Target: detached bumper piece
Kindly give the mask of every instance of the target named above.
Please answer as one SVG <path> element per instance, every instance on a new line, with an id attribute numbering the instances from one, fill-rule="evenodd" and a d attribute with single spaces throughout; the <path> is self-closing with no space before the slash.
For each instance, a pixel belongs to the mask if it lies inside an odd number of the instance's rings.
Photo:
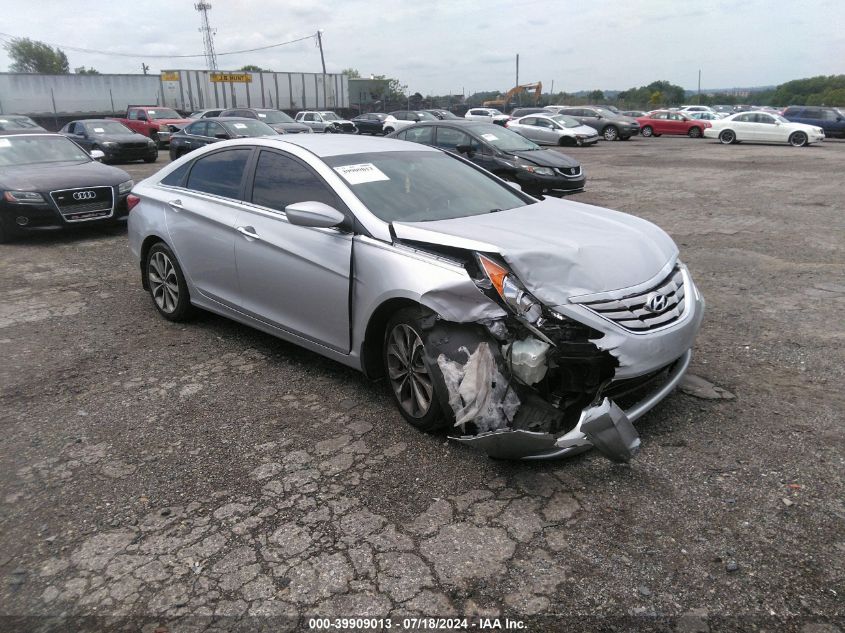
<path id="1" fill-rule="evenodd" d="M 640 438 L 633 423 L 671 393 L 683 376 L 691 361 L 692 354 L 689 350 L 671 365 L 664 381 L 654 387 L 641 399 L 624 411 L 614 401 L 608 398 L 582 409 L 580 417 L 574 428 L 558 436 L 549 433 L 535 432 L 518 429 L 502 429 L 470 436 L 451 437 L 451 439 L 484 451 L 491 457 L 501 459 L 522 459 L 527 460 L 550 459 L 577 454 L 594 447 L 611 460 L 618 462 L 627 462 L 635 456 L 640 446 Z"/>

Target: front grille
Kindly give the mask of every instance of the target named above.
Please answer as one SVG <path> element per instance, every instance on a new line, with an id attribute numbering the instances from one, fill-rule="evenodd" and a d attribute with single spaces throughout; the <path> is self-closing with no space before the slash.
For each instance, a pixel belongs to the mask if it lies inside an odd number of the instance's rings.
<path id="1" fill-rule="evenodd" d="M 65 220 L 70 222 L 110 216 L 113 210 L 113 189 L 109 187 L 91 187 L 79 189 L 65 190 L 51 192 L 51 196 Z"/>
<path id="2" fill-rule="evenodd" d="M 686 290 L 683 273 L 677 265 L 666 278 L 654 287 L 646 291 L 614 300 L 586 302 L 583 305 L 601 316 L 616 323 L 625 329 L 638 334 L 667 326 L 681 318 L 686 309 Z"/>
<path id="3" fill-rule="evenodd" d="M 556 171 L 560 174 L 566 176 L 579 176 L 581 173 L 581 169 L 580 165 L 575 167 L 571 167 L 557 168 Z"/>
<path id="4" fill-rule="evenodd" d="M 121 144 L 121 148 L 126 149 L 146 149 L 148 145 L 146 142 L 129 142 Z"/>

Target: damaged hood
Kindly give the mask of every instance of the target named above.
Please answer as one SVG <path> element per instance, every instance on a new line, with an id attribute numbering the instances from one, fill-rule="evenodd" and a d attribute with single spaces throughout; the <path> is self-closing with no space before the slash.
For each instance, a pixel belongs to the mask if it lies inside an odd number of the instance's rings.
<path id="1" fill-rule="evenodd" d="M 566 304 L 571 297 L 628 288 L 650 280 L 678 255 L 678 250 L 672 239 L 656 225 L 637 217 L 603 208 L 551 197 L 537 203 L 500 212 L 446 220 L 423 222 L 393 222 L 394 232 L 398 239 L 500 254 L 527 289 L 545 304 L 553 307 Z"/>

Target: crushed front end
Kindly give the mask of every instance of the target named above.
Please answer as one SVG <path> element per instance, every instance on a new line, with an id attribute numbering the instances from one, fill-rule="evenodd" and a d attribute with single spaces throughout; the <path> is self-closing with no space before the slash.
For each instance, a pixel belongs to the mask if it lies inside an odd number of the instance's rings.
<path id="1" fill-rule="evenodd" d="M 453 323 L 432 317 L 428 324 L 426 347 L 429 365 L 437 368 L 442 383 L 438 393 L 449 394 L 440 405 L 452 414 L 455 432 L 451 438 L 502 459 L 546 459 L 575 454 L 594 447 L 614 461 L 628 461 L 636 454 L 641 442 L 633 423 L 672 391 L 688 367 L 691 357 L 691 348 L 703 315 L 704 303 L 685 266 L 674 258 L 654 278 L 634 287 L 596 294 L 570 297 L 565 304 L 549 306 L 536 299 L 511 270 L 506 260 L 495 255 L 476 254 L 466 268 L 479 290 L 506 309 L 507 317 L 470 323 Z"/>

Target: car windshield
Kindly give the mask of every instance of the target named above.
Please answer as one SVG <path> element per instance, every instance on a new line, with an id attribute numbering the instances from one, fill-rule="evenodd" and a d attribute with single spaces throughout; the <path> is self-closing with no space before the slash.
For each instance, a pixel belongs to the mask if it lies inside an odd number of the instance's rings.
<path id="1" fill-rule="evenodd" d="M 91 123 L 86 123 L 85 126 L 86 131 L 90 134 L 133 134 L 132 130 L 117 122 L 113 121 L 101 121 L 103 122 Z"/>
<path id="2" fill-rule="evenodd" d="M 399 152 L 380 152 L 335 156 L 324 159 L 347 183 L 360 200 L 375 215 L 385 222 L 401 221 L 420 222 L 459 218 L 521 207 L 527 204 L 524 198 L 507 185 L 503 185 L 481 171 L 443 152 L 427 151 L 403 151 Z"/>
<path id="3" fill-rule="evenodd" d="M 555 121 L 567 128 L 579 127 L 581 124 L 577 119 L 564 115 L 556 115 L 550 118 Z"/>
<path id="4" fill-rule="evenodd" d="M 22 135 L 14 136 L 0 137 L 0 165 L 5 166 L 40 164 L 64 162 L 91 162 L 90 156 L 76 144 L 62 136 L 36 136 Z"/>
<path id="5" fill-rule="evenodd" d="M 470 128 L 488 143 L 497 149 L 504 152 L 533 151 L 541 149 L 540 146 L 518 134 L 501 126 L 491 124 L 487 125 Z"/>
<path id="6" fill-rule="evenodd" d="M 147 110 L 147 114 L 148 118 L 153 120 L 168 119 L 180 119 L 184 118 L 175 111 L 175 110 L 167 108 L 158 108 L 156 109 Z"/>
<path id="7" fill-rule="evenodd" d="M 460 118 L 451 112 L 447 111 L 439 111 L 440 116 L 444 120 L 455 120 Z"/>
<path id="8" fill-rule="evenodd" d="M 496 109 L 491 109 L 490 108 L 489 113 L 491 116 L 498 116 L 503 114 L 502 112 Z"/>
<path id="9" fill-rule="evenodd" d="M 277 135 L 278 133 L 268 125 L 260 121 L 248 119 L 241 121 L 218 121 L 228 130 L 230 134 L 238 136 L 249 137 Z"/>
<path id="10" fill-rule="evenodd" d="M 321 112 L 322 117 L 325 121 L 329 121 L 340 120 L 340 116 L 339 118 L 335 113 L 331 112 Z"/>
<path id="11" fill-rule="evenodd" d="M 787 119 L 780 115 L 779 114 L 769 113 L 776 121 L 783 123 L 790 123 Z"/>
<path id="12" fill-rule="evenodd" d="M 40 127 L 33 121 L 26 117 L 3 117 L 0 114 L 0 130 L 34 129 Z"/>
<path id="13" fill-rule="evenodd" d="M 270 124 L 287 123 L 294 123 L 295 121 L 289 116 L 281 111 L 273 110 L 257 112 L 260 121 Z"/>
<path id="14" fill-rule="evenodd" d="M 615 118 L 619 116 L 618 114 L 610 110 L 603 108 L 597 108 L 597 111 L 601 114 L 606 117 L 613 118 Z"/>
<path id="15" fill-rule="evenodd" d="M 435 121 L 440 120 L 432 114 L 427 112 L 422 111 L 413 113 L 422 121 Z"/>

